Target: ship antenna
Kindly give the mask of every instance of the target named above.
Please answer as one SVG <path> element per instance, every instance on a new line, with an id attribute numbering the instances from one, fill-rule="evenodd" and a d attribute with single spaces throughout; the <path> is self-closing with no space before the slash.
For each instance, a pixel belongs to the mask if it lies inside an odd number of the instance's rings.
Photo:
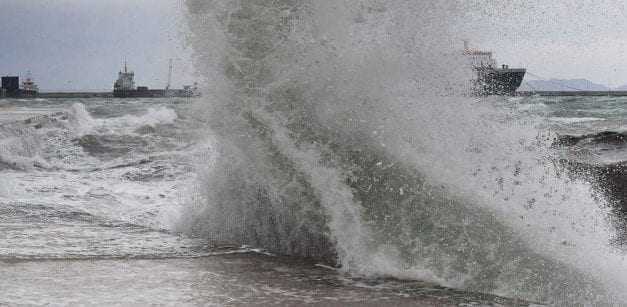
<path id="1" fill-rule="evenodd" d="M 168 77 L 167 81 L 166 90 L 169 90 L 171 85 L 171 79 L 173 67 L 173 64 L 172 59 L 169 59 L 169 68 Z"/>
<path id="2" fill-rule="evenodd" d="M 127 62 L 125 58 L 124 63 L 124 72 L 127 73 Z"/>

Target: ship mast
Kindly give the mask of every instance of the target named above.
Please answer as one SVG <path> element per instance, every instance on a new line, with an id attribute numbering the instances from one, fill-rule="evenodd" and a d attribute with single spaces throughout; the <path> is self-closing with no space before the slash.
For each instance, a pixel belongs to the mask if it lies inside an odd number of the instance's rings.
<path id="1" fill-rule="evenodd" d="M 171 80 L 173 67 L 173 63 L 172 59 L 169 59 L 169 68 L 168 77 L 167 81 L 166 90 L 169 90 L 171 85 Z"/>

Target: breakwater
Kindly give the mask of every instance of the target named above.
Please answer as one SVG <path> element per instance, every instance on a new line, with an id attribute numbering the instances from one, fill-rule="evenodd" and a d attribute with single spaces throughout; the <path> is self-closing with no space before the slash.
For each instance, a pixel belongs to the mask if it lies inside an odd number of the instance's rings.
<path id="1" fill-rule="evenodd" d="M 113 98 L 113 92 L 43 92 L 38 94 L 37 98 Z"/>
<path id="2" fill-rule="evenodd" d="M 171 97 L 196 97 L 199 95 L 184 89 L 178 89 L 166 91 L 161 89 L 159 90 L 135 91 L 131 91 L 114 94 L 114 92 L 42 92 L 35 95 L 26 95 L 10 96 L 4 97 L 0 96 L 0 99 L 5 98 L 18 98 L 22 99 L 37 98 L 42 98 L 46 99 L 55 98 L 129 98 L 148 98 Z"/>

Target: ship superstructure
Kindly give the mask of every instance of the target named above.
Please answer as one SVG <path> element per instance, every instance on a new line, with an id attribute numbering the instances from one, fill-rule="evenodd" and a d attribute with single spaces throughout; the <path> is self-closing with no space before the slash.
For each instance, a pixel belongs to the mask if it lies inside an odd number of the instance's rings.
<path id="1" fill-rule="evenodd" d="M 22 83 L 20 91 L 20 96 L 28 97 L 32 97 L 37 96 L 39 92 L 39 88 L 38 87 L 35 83 L 30 72 L 30 71 L 26 74 L 26 78 Z"/>
<path id="2" fill-rule="evenodd" d="M 510 68 L 504 64 L 498 68 L 496 61 L 493 57 L 493 53 L 489 51 L 474 50 L 470 48 L 467 41 L 464 41 L 464 56 L 466 56 L 470 65 L 476 73 L 476 78 L 472 82 L 472 93 L 476 95 L 514 95 L 515 91 L 520 87 L 526 73 L 526 69 L 522 68 Z"/>
<path id="3" fill-rule="evenodd" d="M 114 94 L 117 92 L 121 94 L 125 92 L 132 91 L 136 91 L 134 80 L 134 71 L 128 71 L 127 63 L 125 61 L 123 71 L 119 71 L 118 75 L 118 79 L 114 83 Z"/>

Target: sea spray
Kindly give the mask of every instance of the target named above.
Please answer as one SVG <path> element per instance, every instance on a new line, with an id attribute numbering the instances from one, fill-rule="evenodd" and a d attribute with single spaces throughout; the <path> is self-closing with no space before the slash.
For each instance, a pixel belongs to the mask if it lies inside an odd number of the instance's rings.
<path id="1" fill-rule="evenodd" d="M 447 22 L 459 16 L 456 3 L 418 3 L 407 1 L 191 1 L 187 1 L 197 68 L 207 77 L 207 122 L 219 148 L 198 189 L 198 201 L 183 222 L 191 233 L 207 235 L 211 241 L 254 245 L 279 253 L 336 260 L 343 269 L 353 274 L 429 280 L 450 286 L 544 301 L 558 305 L 587 304 L 622 304 L 627 274 L 622 256 L 607 244 L 612 233 L 603 204 L 594 200 L 588 185 L 561 175 L 550 149 L 553 134 L 532 128 L 537 121 L 495 108 L 495 98 L 477 99 L 460 96 L 471 74 L 449 40 L 454 31 Z"/>

